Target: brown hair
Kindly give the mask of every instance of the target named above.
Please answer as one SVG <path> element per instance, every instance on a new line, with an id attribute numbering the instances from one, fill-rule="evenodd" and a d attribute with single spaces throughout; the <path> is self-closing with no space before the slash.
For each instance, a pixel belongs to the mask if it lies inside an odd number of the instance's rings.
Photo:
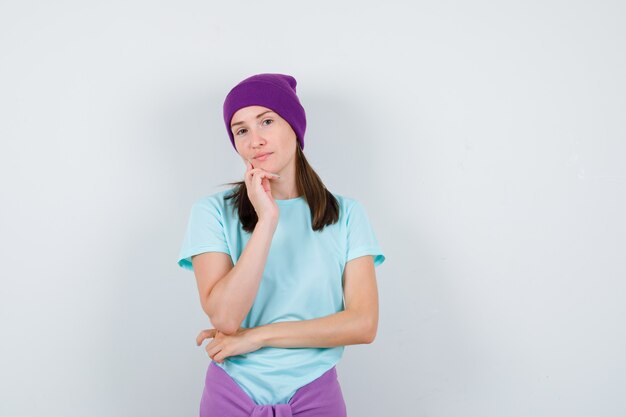
<path id="1" fill-rule="evenodd" d="M 299 145 L 296 145 L 296 185 L 299 194 L 303 195 L 310 208 L 312 222 L 312 229 L 315 231 L 321 230 L 327 225 L 335 224 L 339 218 L 339 204 L 337 200 L 325 186 L 320 178 L 308 162 Z M 233 209 L 237 211 L 244 230 L 251 233 L 255 228 L 258 218 L 254 207 L 248 197 L 245 181 L 240 181 L 223 184 L 221 185 L 228 185 L 235 186 L 234 192 L 224 197 L 225 200 L 232 198 L 234 202 Z"/>

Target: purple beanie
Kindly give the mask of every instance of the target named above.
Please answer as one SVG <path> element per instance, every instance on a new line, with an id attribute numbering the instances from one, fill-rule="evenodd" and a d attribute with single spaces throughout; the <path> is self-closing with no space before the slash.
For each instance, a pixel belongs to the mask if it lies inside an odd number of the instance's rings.
<path id="1" fill-rule="evenodd" d="M 236 111 L 244 107 L 255 105 L 266 107 L 277 113 L 287 121 L 296 134 L 300 148 L 304 149 L 304 136 L 306 128 L 306 116 L 305 111 L 296 94 L 297 81 L 293 76 L 275 73 L 263 73 L 248 77 L 232 88 L 226 97 L 223 107 L 224 121 L 232 144 L 235 149 L 234 137 L 230 127 L 232 117 Z"/>

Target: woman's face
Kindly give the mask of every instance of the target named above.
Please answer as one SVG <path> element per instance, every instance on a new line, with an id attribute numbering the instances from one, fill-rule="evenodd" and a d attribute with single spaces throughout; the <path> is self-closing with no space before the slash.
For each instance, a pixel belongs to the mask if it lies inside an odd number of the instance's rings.
<path id="1" fill-rule="evenodd" d="M 271 172 L 278 173 L 294 161 L 297 143 L 296 135 L 288 122 L 270 109 L 262 106 L 253 105 L 239 109 L 233 116 L 231 122 L 231 129 L 237 151 L 244 160 L 250 159 L 254 167 L 258 167 Z M 270 153 L 268 156 L 259 158 L 260 154 Z"/>

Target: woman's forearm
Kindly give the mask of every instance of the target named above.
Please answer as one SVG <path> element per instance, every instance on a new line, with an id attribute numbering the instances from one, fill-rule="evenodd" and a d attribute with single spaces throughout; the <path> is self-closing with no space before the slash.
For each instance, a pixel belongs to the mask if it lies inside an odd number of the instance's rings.
<path id="1" fill-rule="evenodd" d="M 331 347 L 371 343 L 375 336 L 376 330 L 367 318 L 363 315 L 351 310 L 345 310 L 324 317 L 306 320 L 280 322 L 259 326 L 252 329 L 252 333 L 262 346 L 287 348 L 310 347 Z"/>
<path id="2" fill-rule="evenodd" d="M 248 313 L 256 297 L 275 230 L 277 226 L 277 220 L 258 220 L 249 240 L 243 250 L 240 257 L 228 274 L 218 281 L 210 293 L 207 301 L 208 311 L 213 312 L 210 316 L 211 322 L 223 332 L 227 334 L 234 334 Z"/>

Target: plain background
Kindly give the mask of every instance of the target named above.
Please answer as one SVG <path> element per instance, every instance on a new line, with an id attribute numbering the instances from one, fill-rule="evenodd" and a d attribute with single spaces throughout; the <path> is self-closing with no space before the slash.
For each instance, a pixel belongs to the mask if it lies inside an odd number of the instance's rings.
<path id="1" fill-rule="evenodd" d="M 374 344 L 348 346 L 337 369 L 350 416 L 499 417 L 530 416 L 623 416 L 626 412 L 626 282 L 626 121 L 626 6 L 617 1 L 435 2 L 267 2 L 133 1 L 3 1 L 0 5 L 1 271 L 0 415 L 5 416 L 196 416 L 209 356 L 194 344 L 197 332 L 210 326 L 201 309 L 193 274 L 178 267 L 176 261 L 192 202 L 242 177 L 245 167 L 229 143 L 222 117 L 222 102 L 229 89 L 245 77 L 264 71 L 293 74 L 308 118 L 304 153 L 330 189 L 363 202 L 388 260 L 379 269 L 380 328 Z"/>

